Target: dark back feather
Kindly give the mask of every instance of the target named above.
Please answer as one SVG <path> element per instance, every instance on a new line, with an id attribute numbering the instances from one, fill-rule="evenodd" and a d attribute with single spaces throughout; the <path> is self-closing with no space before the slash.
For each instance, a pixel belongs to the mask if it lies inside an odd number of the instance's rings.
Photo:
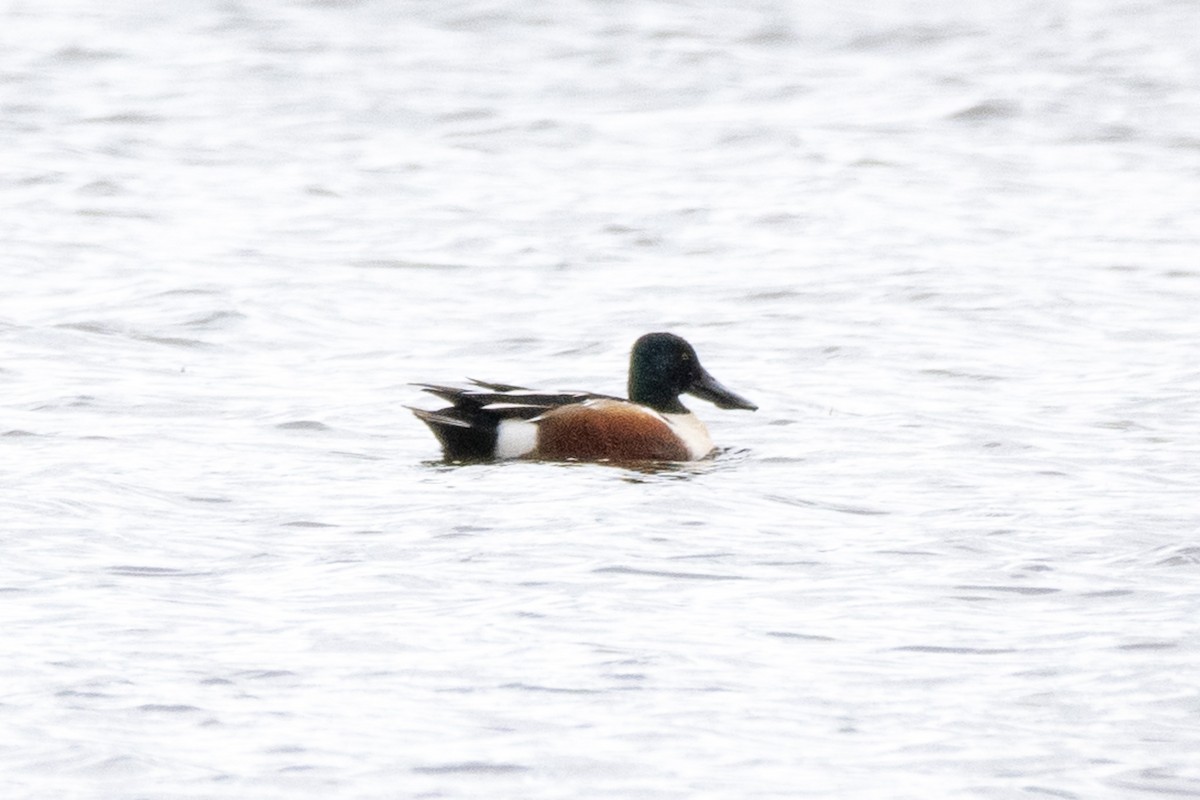
<path id="1" fill-rule="evenodd" d="M 588 392 L 540 392 L 513 385 L 493 383 L 471 379 L 469 388 L 432 384 L 413 384 L 451 404 L 449 407 L 433 411 L 412 408 L 415 415 L 429 426 L 442 445 L 446 458 L 454 460 L 488 459 L 494 455 L 499 424 L 505 420 L 532 419 L 552 409 L 593 399 L 620 399 Z"/>

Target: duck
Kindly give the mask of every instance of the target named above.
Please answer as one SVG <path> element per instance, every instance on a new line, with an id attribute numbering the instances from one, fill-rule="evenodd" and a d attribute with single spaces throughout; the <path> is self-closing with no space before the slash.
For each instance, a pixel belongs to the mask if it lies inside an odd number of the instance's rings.
<path id="1" fill-rule="evenodd" d="M 447 462 L 518 460 L 613 462 L 677 462 L 702 460 L 713 454 L 716 448 L 705 426 L 679 399 L 686 393 L 725 409 L 756 410 L 758 406 L 722 385 L 701 364 L 694 347 L 683 338 L 670 332 L 653 332 L 639 337 L 631 349 L 627 399 L 590 392 L 542 392 L 519 386 L 470 379 L 467 387 L 423 383 L 413 384 L 451 404 L 434 411 L 410 407 L 414 414 L 427 425 L 440 443 Z"/>

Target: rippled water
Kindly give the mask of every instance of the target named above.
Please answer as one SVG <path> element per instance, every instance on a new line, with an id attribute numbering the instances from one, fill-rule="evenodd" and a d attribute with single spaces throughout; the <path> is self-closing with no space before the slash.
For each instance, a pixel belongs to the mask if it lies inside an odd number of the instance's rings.
<path id="1" fill-rule="evenodd" d="M 0 311 L 2 410 L 0 788 L 7 797 L 733 797 L 1200 797 L 1200 500 L 1200 44 L 1200 7 L 1182 0 L 974 3 L 913 0 L 867 9 L 824 3 L 239 2 L 95 4 L 8 2 L 0 35 Z M 451 468 L 404 405 L 425 402 L 409 381 L 479 379 L 620 393 L 629 343 L 659 328 L 687 335 L 717 378 L 761 405 L 755 415 L 694 404 L 725 451 L 712 462 L 659 472 L 527 463 Z"/>

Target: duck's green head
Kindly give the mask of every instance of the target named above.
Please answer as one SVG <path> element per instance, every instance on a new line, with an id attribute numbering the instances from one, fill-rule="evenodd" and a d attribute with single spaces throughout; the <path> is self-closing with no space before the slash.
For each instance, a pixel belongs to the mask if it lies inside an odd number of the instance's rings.
<path id="1" fill-rule="evenodd" d="M 670 333 L 659 332 L 644 335 L 635 342 L 631 355 L 628 394 L 630 400 L 665 413 L 687 413 L 679 398 L 681 394 L 688 393 L 711 402 L 720 408 L 756 410 L 757 406 L 726 388 L 701 366 L 694 348 L 682 338 Z"/>

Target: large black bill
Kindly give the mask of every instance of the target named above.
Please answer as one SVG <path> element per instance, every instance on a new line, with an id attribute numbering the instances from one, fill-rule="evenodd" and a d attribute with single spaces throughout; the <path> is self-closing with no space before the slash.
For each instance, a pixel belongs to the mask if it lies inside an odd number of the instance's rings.
<path id="1" fill-rule="evenodd" d="M 713 403 L 719 408 L 728 409 L 735 409 L 756 410 L 757 406 L 751 402 L 726 388 L 704 369 L 700 367 L 698 377 L 696 377 L 686 391 L 695 396 Z"/>

